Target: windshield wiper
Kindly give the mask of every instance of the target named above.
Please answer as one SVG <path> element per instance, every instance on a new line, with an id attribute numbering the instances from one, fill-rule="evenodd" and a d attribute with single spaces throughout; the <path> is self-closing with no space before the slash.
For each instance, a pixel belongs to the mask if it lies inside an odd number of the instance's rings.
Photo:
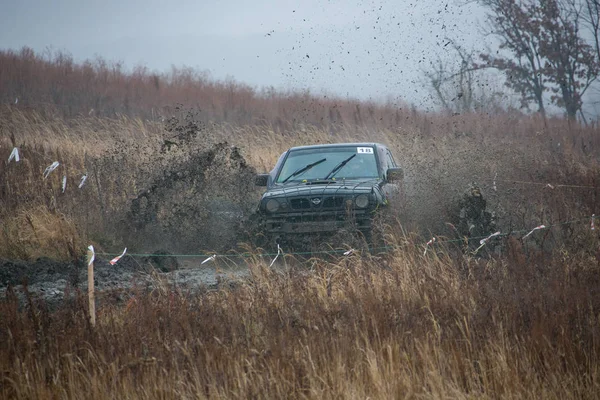
<path id="1" fill-rule="evenodd" d="M 352 159 L 357 155 L 353 154 L 335 166 L 323 179 L 328 179 L 332 177 L 340 170 Z"/>
<path id="2" fill-rule="evenodd" d="M 287 177 L 280 183 L 285 183 L 290 179 L 293 177 L 297 176 L 307 171 L 313 167 L 321 163 L 326 161 L 326 157 L 322 159 L 317 161 L 313 163 L 307 165 L 298 169 Z"/>

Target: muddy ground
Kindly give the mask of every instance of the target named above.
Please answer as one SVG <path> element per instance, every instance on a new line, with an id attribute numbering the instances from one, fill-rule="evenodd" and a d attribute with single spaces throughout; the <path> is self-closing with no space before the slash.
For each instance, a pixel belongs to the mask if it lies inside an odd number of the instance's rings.
<path id="1" fill-rule="evenodd" d="M 152 257 L 135 257 L 127 255 L 111 266 L 108 259 L 97 255 L 94 265 L 94 278 L 98 301 L 109 298 L 113 301 L 125 301 L 137 291 L 159 290 L 166 285 L 186 291 L 198 291 L 216 289 L 223 285 L 234 285 L 249 275 L 249 268 L 243 256 L 236 256 L 215 259 L 202 264 L 206 257 L 176 257 L 163 250 L 155 250 Z M 51 306 L 56 305 L 80 293 L 87 293 L 87 266 L 83 258 L 73 262 L 62 262 L 46 258 L 40 258 L 34 261 L 0 260 L 0 298 L 4 298 L 10 287 L 23 302 L 29 292 L 34 299 L 41 299 Z M 495 216 L 486 209 L 486 202 L 479 187 L 470 186 L 455 205 L 453 227 L 457 237 L 471 237 L 487 235 L 495 229 Z M 494 249 L 496 243 L 491 241 L 481 256 Z M 273 259 L 274 255 L 266 255 L 263 260 L 269 264 Z M 283 268 L 282 257 L 272 267 Z"/>
<path id="2" fill-rule="evenodd" d="M 206 258 L 187 258 L 179 261 L 172 257 L 164 256 L 158 261 L 147 258 L 126 256 L 113 266 L 107 259 L 97 258 L 94 263 L 94 279 L 98 302 L 108 298 L 119 301 L 126 301 L 137 291 L 158 290 L 166 285 L 186 291 L 197 291 L 215 289 L 223 285 L 233 285 L 248 274 L 248 268 L 241 258 L 235 262 L 210 262 L 203 265 L 200 263 Z M 10 287 L 21 301 L 25 301 L 27 291 L 35 299 L 43 300 L 46 304 L 53 306 L 76 296 L 78 291 L 85 294 L 88 289 L 87 267 L 83 259 L 73 262 L 62 262 L 45 258 L 41 258 L 32 262 L 4 260 L 0 259 L 0 298 L 4 298 Z"/>
<path id="3" fill-rule="evenodd" d="M 181 288 L 198 289 L 218 287 L 221 283 L 234 281 L 247 275 L 248 267 L 241 256 L 200 264 L 207 257 L 171 257 L 171 253 L 186 254 L 207 254 L 207 250 L 221 254 L 233 250 L 241 251 L 240 242 L 260 247 L 266 244 L 256 242 L 257 225 L 255 212 L 261 189 L 254 186 L 255 171 L 244 158 L 240 148 L 227 142 L 212 139 L 206 127 L 196 122 L 192 116 L 188 115 L 181 119 L 172 119 L 167 122 L 165 139 L 160 148 L 152 149 L 152 169 L 137 171 L 142 178 L 138 192 L 128 203 L 127 207 L 120 207 L 106 219 L 116 227 L 115 243 L 124 244 L 137 253 L 158 254 L 151 258 L 126 256 L 114 266 L 108 263 L 109 256 L 97 258 L 95 264 L 95 286 L 100 293 L 126 292 L 135 289 L 153 290 L 165 282 Z M 22 299 L 26 291 L 55 304 L 78 290 L 87 292 L 87 268 L 83 259 L 70 262 L 62 262 L 44 258 L 28 261 L 0 260 L 0 299 L 11 286 Z M 496 231 L 496 216 L 489 211 L 482 188 L 469 184 L 460 198 L 445 199 L 451 223 L 453 227 L 448 235 L 456 238 L 484 236 Z M 348 247 L 348 235 L 341 232 L 329 240 L 317 240 L 310 249 L 304 247 L 295 250 L 329 250 L 332 241 L 337 240 L 336 248 Z M 413 197 L 413 206 L 409 201 L 407 213 L 425 219 L 417 211 L 424 209 L 421 197 Z M 424 191 L 408 176 L 406 189 L 411 192 Z M 115 169 L 113 155 L 106 158 L 108 170 Z M 97 244 L 101 251 L 115 251 L 114 246 Z M 201 147 L 195 146 L 199 138 L 205 144 Z M 284 249 L 289 252 L 294 250 L 291 244 Z M 272 255 L 264 259 L 270 264 Z M 493 249 L 494 243 L 490 242 L 488 248 Z"/>

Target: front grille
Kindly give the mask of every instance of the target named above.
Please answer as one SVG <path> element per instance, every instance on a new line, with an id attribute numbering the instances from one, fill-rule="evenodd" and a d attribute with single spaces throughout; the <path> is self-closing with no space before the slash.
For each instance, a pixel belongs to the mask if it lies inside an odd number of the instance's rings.
<path id="1" fill-rule="evenodd" d="M 318 208 L 339 209 L 343 208 L 346 198 L 343 196 L 332 196 L 326 197 L 316 196 L 314 197 L 308 197 L 296 198 L 290 199 L 290 205 L 293 210 L 304 210 L 312 208 Z M 314 199 L 319 199 L 318 203 L 313 202 Z"/>
<path id="2" fill-rule="evenodd" d="M 324 199 L 323 203 L 323 207 L 326 208 L 340 208 L 343 206 L 345 198 L 342 196 L 331 196 L 333 197 L 328 197 Z"/>
<path id="3" fill-rule="evenodd" d="M 308 198 L 298 198 L 294 199 L 291 199 L 290 202 L 292 209 L 309 209 L 311 206 L 309 201 Z"/>
<path id="4" fill-rule="evenodd" d="M 295 233 L 312 233 L 330 231 L 334 231 L 345 226 L 351 225 L 359 229 L 365 229 L 370 226 L 371 220 L 371 216 L 369 212 L 365 210 L 357 210 L 349 214 L 343 211 L 330 209 L 326 210 L 313 208 L 309 211 L 302 211 L 276 215 L 271 215 L 266 221 L 266 229 L 270 232 Z"/>

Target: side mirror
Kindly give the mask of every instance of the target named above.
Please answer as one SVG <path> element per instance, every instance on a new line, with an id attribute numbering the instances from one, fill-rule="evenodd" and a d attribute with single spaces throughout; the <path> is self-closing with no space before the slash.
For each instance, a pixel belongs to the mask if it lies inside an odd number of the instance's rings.
<path id="1" fill-rule="evenodd" d="M 404 172 L 402 168 L 389 168 L 386 173 L 387 179 L 390 183 L 391 182 L 404 179 Z"/>
<path id="2" fill-rule="evenodd" d="M 255 177 L 255 186 L 259 186 L 266 187 L 267 185 L 269 174 L 257 174 Z"/>

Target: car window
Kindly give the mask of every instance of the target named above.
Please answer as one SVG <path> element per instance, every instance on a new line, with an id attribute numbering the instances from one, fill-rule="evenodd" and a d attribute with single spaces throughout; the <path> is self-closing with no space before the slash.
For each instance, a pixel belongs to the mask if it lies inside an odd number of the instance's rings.
<path id="1" fill-rule="evenodd" d="M 345 165 L 339 168 L 330 178 L 338 179 L 357 179 L 376 178 L 379 176 L 373 147 L 365 147 L 349 146 L 347 147 L 336 147 L 309 149 L 304 149 L 291 151 L 285 161 L 277 178 L 277 183 L 281 183 L 285 180 L 290 181 L 316 180 L 323 179 L 344 161 L 347 161 Z M 288 178 L 294 173 L 311 164 L 315 165 L 294 177 Z"/>
<path id="2" fill-rule="evenodd" d="M 389 168 L 393 168 L 397 167 L 397 164 L 396 164 L 394 159 L 389 150 L 386 150 L 386 155 L 387 167 Z"/>

